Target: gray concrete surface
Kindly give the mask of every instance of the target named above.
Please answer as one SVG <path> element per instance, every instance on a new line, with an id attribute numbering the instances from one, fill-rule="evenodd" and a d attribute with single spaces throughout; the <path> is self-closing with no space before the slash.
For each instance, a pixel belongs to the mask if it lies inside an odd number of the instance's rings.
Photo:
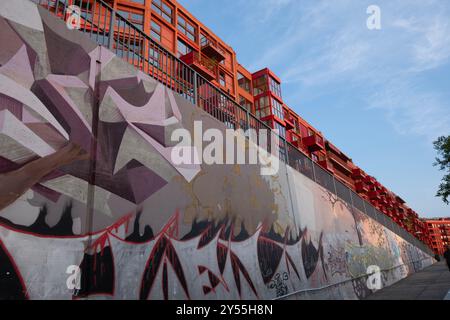
<path id="1" fill-rule="evenodd" d="M 445 262 L 441 261 L 396 283 L 391 286 L 378 291 L 367 298 L 367 300 L 443 300 L 450 295 L 450 272 Z"/>

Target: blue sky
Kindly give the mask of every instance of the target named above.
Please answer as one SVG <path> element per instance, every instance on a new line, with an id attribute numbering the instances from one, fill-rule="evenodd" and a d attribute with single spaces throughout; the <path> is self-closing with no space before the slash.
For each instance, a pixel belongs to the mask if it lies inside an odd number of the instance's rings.
<path id="1" fill-rule="evenodd" d="M 180 0 L 178 1 L 236 50 L 239 62 L 253 72 L 267 66 L 283 80 L 282 89 L 285 102 L 299 114 L 321 131 L 331 141 L 353 159 L 355 163 L 403 198 L 422 216 L 450 216 L 450 207 L 434 196 L 443 173 L 432 165 L 436 155 L 431 143 L 440 135 L 450 134 L 450 1 L 444 0 L 331 0 Z M 367 7 L 373 4 L 381 8 L 381 30 L 367 30 Z"/>

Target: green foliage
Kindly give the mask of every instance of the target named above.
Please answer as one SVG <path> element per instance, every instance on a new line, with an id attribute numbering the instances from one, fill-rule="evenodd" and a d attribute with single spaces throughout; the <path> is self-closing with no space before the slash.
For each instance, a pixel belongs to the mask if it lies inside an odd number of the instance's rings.
<path id="1" fill-rule="evenodd" d="M 438 197 L 442 197 L 443 201 L 448 205 L 449 204 L 450 190 L 450 136 L 442 136 L 437 139 L 434 143 L 434 147 L 438 153 L 438 157 L 436 158 L 436 162 L 434 165 L 438 167 L 442 171 L 446 172 L 446 175 L 442 179 L 439 189 L 436 195 Z"/>

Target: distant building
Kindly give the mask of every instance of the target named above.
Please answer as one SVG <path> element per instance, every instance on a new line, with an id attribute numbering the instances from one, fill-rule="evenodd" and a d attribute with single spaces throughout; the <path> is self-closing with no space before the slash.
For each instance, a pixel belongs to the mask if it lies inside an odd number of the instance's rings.
<path id="1" fill-rule="evenodd" d="M 429 236 L 431 243 L 432 248 L 436 254 L 442 255 L 446 249 L 450 244 L 450 217 L 445 218 L 436 218 L 424 219 L 427 225 L 429 232 Z"/>

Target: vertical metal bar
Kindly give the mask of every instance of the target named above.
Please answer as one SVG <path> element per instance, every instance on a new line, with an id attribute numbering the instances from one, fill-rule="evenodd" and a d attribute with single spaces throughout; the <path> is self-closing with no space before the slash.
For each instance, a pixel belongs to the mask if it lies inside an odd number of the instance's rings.
<path id="1" fill-rule="evenodd" d="M 165 86 L 167 86 L 166 73 L 166 56 L 162 50 L 160 51 L 162 54 L 162 74 L 161 72 L 162 77 L 162 81 Z"/>
<path id="2" fill-rule="evenodd" d="M 362 200 L 364 211 L 364 212 L 367 216 L 367 213 L 365 201 L 363 201 L 360 197 L 360 200 Z"/>
<path id="3" fill-rule="evenodd" d="M 154 65 L 155 63 L 155 54 L 154 47 L 152 42 L 149 42 L 149 51 L 150 51 L 151 51 L 151 55 L 152 59 L 150 60 L 149 61 L 150 63 L 151 60 L 152 75 L 155 79 Z M 150 56 L 150 52 L 149 53 L 149 57 Z M 159 62 L 159 58 L 158 56 L 158 60 Z M 150 47 L 151 45 L 151 49 Z"/>
<path id="4" fill-rule="evenodd" d="M 311 158 L 310 160 L 311 160 L 313 175 L 314 181 L 317 182 L 316 174 L 315 170 L 315 166 L 314 161 L 313 162 Z"/>
<path id="5" fill-rule="evenodd" d="M 350 194 L 350 202 L 352 203 L 350 203 L 353 209 L 355 207 L 354 204 L 353 198 L 353 194 L 350 190 L 349 188 Z"/>
<path id="6" fill-rule="evenodd" d="M 136 68 L 135 61 L 135 57 L 137 56 L 138 52 L 136 52 L 136 45 L 137 41 L 136 36 L 136 28 L 133 28 L 133 55 L 132 62 L 133 66 L 135 66 Z"/>
<path id="7" fill-rule="evenodd" d="M 166 61 L 165 67 L 166 73 L 166 87 L 171 88 L 170 70 L 170 61 L 169 56 L 164 50 L 164 53 Z"/>
<path id="8" fill-rule="evenodd" d="M 58 17 L 58 15 L 59 1 L 61 0 L 58 0 L 56 2 L 55 13 Z"/>
<path id="9" fill-rule="evenodd" d="M 283 139 L 284 143 L 285 157 L 286 165 L 289 165 L 289 156 L 287 150 L 288 146 L 287 141 L 286 139 Z"/>
<path id="10" fill-rule="evenodd" d="M 334 189 L 336 197 L 337 196 L 338 196 L 336 184 L 336 180 L 334 176 L 332 175 L 331 175 L 333 182 Z M 326 161 L 328 161 L 327 158 Z"/>
<path id="11" fill-rule="evenodd" d="M 94 0 L 93 6 L 92 9 L 92 13 L 90 25 L 90 36 L 92 39 L 93 30 L 94 26 L 93 26 L 95 18 L 96 5 L 96 1 L 98 0 Z"/>
<path id="12" fill-rule="evenodd" d="M 113 48 L 113 44 L 115 29 L 115 19 L 116 13 L 114 9 L 112 9 L 110 15 L 111 15 L 110 19 L 109 32 L 108 47 L 111 51 Z M 105 17 L 106 19 L 106 14 Z M 118 31 L 120 31 L 119 29 Z"/>
<path id="13" fill-rule="evenodd" d="M 103 6 L 99 5 L 98 22 L 97 20 L 96 31 L 96 40 L 97 44 L 99 41 L 98 41 L 100 29 L 100 24 L 101 24 L 100 20 L 102 15 L 102 7 Z M 104 45 L 104 41 L 102 38 L 102 45 Z M 92 27 L 94 27 L 93 25 Z"/>
<path id="14" fill-rule="evenodd" d="M 194 101 L 194 104 L 200 107 L 200 104 L 198 98 L 198 80 L 197 73 L 195 70 L 193 73 L 193 81 L 194 93 L 193 97 Z"/>
<path id="15" fill-rule="evenodd" d="M 123 36 L 124 34 L 124 44 L 127 43 L 127 62 L 130 63 L 130 59 L 131 43 L 131 24 L 130 24 L 125 20 L 124 19 L 125 26 Z M 126 29 L 128 25 L 128 33 Z M 127 39 L 125 38 L 126 36 L 127 38 Z"/>

